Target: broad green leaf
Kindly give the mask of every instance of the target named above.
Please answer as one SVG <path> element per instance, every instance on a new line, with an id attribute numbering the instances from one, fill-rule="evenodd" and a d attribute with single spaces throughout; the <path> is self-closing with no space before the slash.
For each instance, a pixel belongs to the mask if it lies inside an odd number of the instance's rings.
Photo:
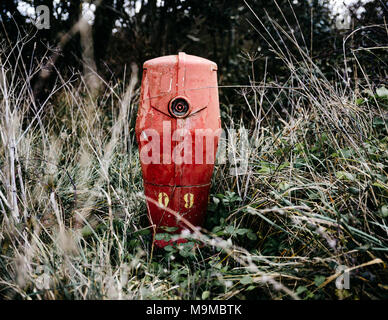
<path id="1" fill-rule="evenodd" d="M 241 284 L 251 284 L 253 281 L 253 279 L 249 276 L 244 276 L 240 281 Z"/>
<path id="2" fill-rule="evenodd" d="M 208 299 L 210 295 L 210 291 L 204 291 L 202 294 L 202 300 L 204 300 Z"/>
<path id="3" fill-rule="evenodd" d="M 383 205 L 380 209 L 380 215 L 385 218 L 388 217 L 388 205 Z"/>
<path id="4" fill-rule="evenodd" d="M 317 287 L 318 287 L 325 281 L 326 277 L 321 275 L 316 275 L 314 279 L 314 282 Z"/>
<path id="5" fill-rule="evenodd" d="M 307 289 L 305 286 L 299 286 L 296 290 L 295 292 L 298 296 L 299 295 L 304 292 L 308 290 Z"/>
<path id="6" fill-rule="evenodd" d="M 356 177 L 352 174 L 348 172 L 344 171 L 337 171 L 335 174 L 338 179 L 342 180 L 346 180 L 355 181 L 356 179 Z"/>
<path id="7" fill-rule="evenodd" d="M 384 86 L 381 87 L 376 89 L 376 94 L 380 97 L 387 97 L 388 95 L 388 89 Z"/>
<path id="8" fill-rule="evenodd" d="M 257 238 L 256 234 L 252 232 L 248 232 L 247 235 L 247 236 L 249 239 L 255 241 L 253 240 L 257 240 Z"/>

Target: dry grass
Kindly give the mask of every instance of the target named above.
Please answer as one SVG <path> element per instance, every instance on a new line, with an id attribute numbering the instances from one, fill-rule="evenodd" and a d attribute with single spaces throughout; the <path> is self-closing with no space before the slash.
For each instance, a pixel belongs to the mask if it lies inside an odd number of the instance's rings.
<path id="1" fill-rule="evenodd" d="M 231 163 L 216 166 L 211 200 L 207 227 L 190 236 L 206 244 L 195 251 L 170 248 L 166 251 L 153 249 L 147 220 L 137 149 L 134 139 L 134 126 L 138 98 L 137 71 L 133 66 L 132 79 L 113 84 L 103 82 L 98 95 L 90 91 L 82 74 L 75 74 L 68 81 L 58 76 L 56 85 L 44 103 L 37 105 L 33 99 L 31 77 L 40 72 L 47 60 L 32 63 L 23 61 L 21 55 L 26 38 L 0 52 L 0 182 L 0 297 L 7 299 L 205 299 L 256 298 L 379 299 L 387 296 L 387 275 L 385 263 L 388 249 L 387 208 L 388 186 L 387 121 L 375 126 L 375 119 L 386 119 L 386 100 L 373 96 L 359 104 L 361 98 L 346 82 L 334 84 L 327 80 L 295 40 L 274 22 L 273 26 L 299 50 L 297 57 L 276 46 L 278 42 L 266 37 L 290 72 L 289 81 L 282 83 L 252 82 L 250 88 L 241 91 L 242 102 L 255 120 L 248 129 L 251 140 L 246 173 L 234 176 Z M 350 290 L 337 290 L 334 282 L 340 274 L 335 270 L 338 265 L 347 265 L 350 277 Z M 239 128 L 244 124 L 225 118 L 224 125 Z M 236 148 L 235 160 L 243 157 Z M 375 89 L 366 81 L 364 89 Z"/>

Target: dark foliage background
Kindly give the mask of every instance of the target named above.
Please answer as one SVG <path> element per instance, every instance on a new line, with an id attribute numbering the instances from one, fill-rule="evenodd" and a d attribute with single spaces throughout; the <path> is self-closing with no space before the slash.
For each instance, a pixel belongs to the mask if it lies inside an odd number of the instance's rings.
<path id="1" fill-rule="evenodd" d="M 339 75 L 334 72 L 333 68 L 343 65 L 343 39 L 359 27 L 372 26 L 356 32 L 345 45 L 351 59 L 351 50 L 356 49 L 383 46 L 387 44 L 387 34 L 384 25 L 386 21 L 388 1 L 382 0 L 375 0 L 367 2 L 358 1 L 349 8 L 352 18 L 350 29 L 338 30 L 328 0 L 294 1 L 286 0 L 270 1 L 258 0 L 249 2 L 229 0 L 202 1 L 198 0 L 167 0 L 163 1 L 151 0 L 105 0 L 97 2 L 94 22 L 92 28 L 94 52 L 98 73 L 109 80 L 113 77 L 117 79 L 123 78 L 125 71 L 129 76 L 130 68 L 124 66 L 134 62 L 140 67 L 139 72 L 144 61 L 162 55 L 175 54 L 179 51 L 201 56 L 215 61 L 219 66 L 220 84 L 246 84 L 262 77 L 265 69 L 267 73 L 267 81 L 287 79 L 289 71 L 280 61 L 265 39 L 270 36 L 278 40 L 279 47 L 287 47 L 292 51 L 294 46 L 281 40 L 274 30 L 274 24 L 278 24 L 285 30 L 294 34 L 300 46 L 307 51 L 329 79 L 336 79 Z M 49 50 L 54 50 L 62 37 L 69 31 L 82 15 L 82 6 L 92 1 L 73 0 L 69 1 L 31 0 L 22 1 L 26 5 L 34 7 L 45 4 L 50 10 L 50 29 L 37 31 L 33 24 L 33 20 L 22 10 L 17 9 L 21 7 L 21 1 L 7 0 L 0 2 L 1 31 L 2 41 L 15 42 L 23 30 L 36 35 L 23 52 L 27 58 L 33 55 L 36 60 Z M 387 73 L 387 63 L 383 49 L 369 51 L 365 50 L 358 55 L 359 64 L 363 66 L 363 71 L 356 63 L 349 65 L 353 73 L 367 72 L 375 83 L 379 84 L 385 81 Z M 72 74 L 73 70 L 82 68 L 82 58 L 79 33 L 75 33 L 60 51 L 60 56 L 55 62 L 55 66 L 64 76 Z M 233 105 L 236 99 L 233 90 L 225 90 L 221 103 Z M 50 84 L 54 82 L 52 75 Z M 40 94 L 41 87 L 36 94 Z"/>

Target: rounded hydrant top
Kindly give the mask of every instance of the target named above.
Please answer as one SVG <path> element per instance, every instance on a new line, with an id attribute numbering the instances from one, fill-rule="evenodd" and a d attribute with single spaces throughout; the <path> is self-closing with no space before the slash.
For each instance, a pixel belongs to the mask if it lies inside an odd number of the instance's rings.
<path id="1" fill-rule="evenodd" d="M 171 55 L 163 56 L 148 60 L 144 62 L 143 67 L 145 69 L 158 67 L 161 65 L 170 66 L 178 64 L 192 65 L 197 64 L 206 64 L 210 65 L 213 71 L 217 70 L 217 64 L 214 62 L 207 59 L 192 55 L 185 54 L 184 52 L 179 52 L 178 55 Z"/>
<path id="2" fill-rule="evenodd" d="M 207 59 L 187 54 L 181 52 L 177 55 L 163 56 L 146 61 L 143 66 L 144 70 L 142 86 L 143 93 L 142 97 L 143 101 L 149 101 L 152 107 L 164 113 L 177 118 L 183 118 L 200 110 L 208 106 L 211 98 L 215 99 L 218 93 L 211 94 L 211 90 L 217 90 L 217 64 Z"/>

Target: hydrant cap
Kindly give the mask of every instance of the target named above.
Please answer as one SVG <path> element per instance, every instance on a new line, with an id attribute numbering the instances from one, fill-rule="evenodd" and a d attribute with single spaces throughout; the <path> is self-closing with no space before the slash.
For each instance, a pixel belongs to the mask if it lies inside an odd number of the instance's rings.
<path id="1" fill-rule="evenodd" d="M 168 66 L 177 64 L 180 55 L 184 55 L 185 59 L 185 62 L 189 64 L 207 64 L 211 65 L 213 71 L 217 70 L 217 64 L 214 62 L 210 60 L 200 57 L 192 55 L 184 54 L 186 53 L 180 51 L 178 55 L 170 55 L 159 57 L 145 61 L 142 68 L 146 69 L 156 67 L 163 65 Z"/>
<path id="2" fill-rule="evenodd" d="M 149 104 L 154 108 L 167 115 L 178 118 L 182 118 L 195 113 L 207 107 L 211 98 L 215 99 L 218 95 L 217 88 L 217 65 L 212 61 L 199 57 L 180 52 L 178 55 L 172 55 L 160 57 L 146 61 L 143 66 L 144 68 L 142 88 L 144 94 L 141 96 L 146 98 Z M 178 96 L 181 99 L 177 100 Z"/>

